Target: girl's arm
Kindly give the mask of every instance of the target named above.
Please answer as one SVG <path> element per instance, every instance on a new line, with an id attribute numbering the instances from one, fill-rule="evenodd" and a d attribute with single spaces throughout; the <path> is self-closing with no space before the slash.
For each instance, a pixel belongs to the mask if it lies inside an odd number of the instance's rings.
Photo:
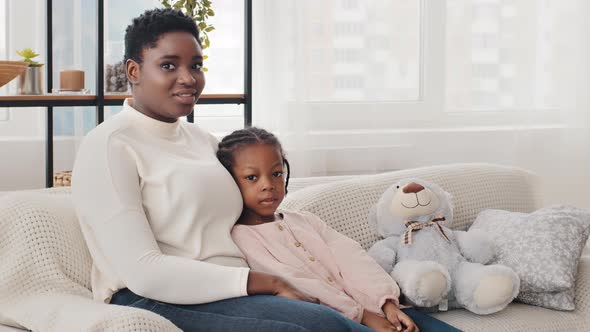
<path id="1" fill-rule="evenodd" d="M 182 257 L 163 254 L 160 249 L 144 212 L 137 165 L 133 151 L 116 137 L 97 137 L 89 134 L 79 150 L 73 173 L 73 198 L 86 240 L 93 247 L 98 249 L 93 252 L 94 263 L 103 271 L 110 271 L 109 275 L 115 275 L 123 285 L 138 295 L 164 302 L 180 304 L 198 304 L 247 295 L 248 268 L 223 266 Z"/>
<path id="2" fill-rule="evenodd" d="M 244 255 L 252 271 L 267 273 L 274 275 L 288 283 L 305 294 L 317 299 L 321 305 L 322 304 L 332 308 L 340 312 L 345 316 L 356 321 L 360 321 L 363 313 L 363 308 L 356 302 L 344 294 L 338 292 L 333 288 L 328 286 L 326 282 L 307 272 L 305 267 L 290 266 L 279 261 L 260 241 L 254 233 L 250 230 L 248 226 L 235 226 L 232 231 L 232 237 Z"/>
<path id="3" fill-rule="evenodd" d="M 318 217 L 311 213 L 305 212 L 306 219 L 320 235 L 324 241 L 330 248 L 334 256 L 343 278 L 353 288 L 349 290 L 351 296 L 363 306 L 367 310 L 378 313 L 383 313 L 382 308 L 387 301 L 390 301 L 397 306 L 400 292 L 398 285 L 367 253 L 357 242 L 339 233 L 330 227 Z"/>

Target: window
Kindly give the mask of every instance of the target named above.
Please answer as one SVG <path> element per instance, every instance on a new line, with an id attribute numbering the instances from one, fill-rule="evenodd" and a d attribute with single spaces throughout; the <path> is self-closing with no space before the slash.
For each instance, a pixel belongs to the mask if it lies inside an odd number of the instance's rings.
<path id="1" fill-rule="evenodd" d="M 319 2 L 315 1 L 302 1 L 304 12 L 301 16 L 303 22 L 296 24 L 304 28 L 309 27 L 311 31 L 303 33 L 309 43 L 299 54 L 292 55 L 301 57 L 305 60 L 301 69 L 307 77 L 306 93 L 312 102 L 356 101 L 406 101 L 420 99 L 420 50 L 421 1 L 352 1 L 348 0 Z M 313 14 L 322 11 L 322 15 Z"/>
<path id="2" fill-rule="evenodd" d="M 575 47 L 577 35 L 569 33 L 570 26 L 568 22 L 577 6 L 576 1 L 534 0 L 504 1 L 476 1 L 454 0 L 447 1 L 446 14 L 446 108 L 451 111 L 518 110 L 547 110 L 555 107 L 557 88 L 553 85 L 564 66 L 568 50 Z"/>

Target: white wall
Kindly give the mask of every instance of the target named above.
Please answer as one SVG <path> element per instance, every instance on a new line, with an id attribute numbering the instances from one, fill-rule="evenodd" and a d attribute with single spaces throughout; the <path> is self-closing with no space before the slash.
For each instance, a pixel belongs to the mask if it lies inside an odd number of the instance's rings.
<path id="1" fill-rule="evenodd" d="M 7 191 L 45 188 L 45 142 L 44 138 L 28 138 L 16 137 L 8 139 L 0 139 L 0 151 L 2 158 L 0 165 L 0 191 Z M 56 138 L 54 141 L 54 171 L 71 170 L 74 160 L 76 146 L 79 142 L 72 138 Z"/>

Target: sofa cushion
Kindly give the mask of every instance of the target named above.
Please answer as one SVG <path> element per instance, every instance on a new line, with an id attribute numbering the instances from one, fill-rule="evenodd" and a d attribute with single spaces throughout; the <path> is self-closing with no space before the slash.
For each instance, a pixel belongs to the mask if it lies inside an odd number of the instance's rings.
<path id="1" fill-rule="evenodd" d="M 91 258 L 80 229 L 68 191 L 51 189 L 40 192 L 20 192 L 0 197 L 0 274 L 0 323 L 24 327 L 36 331 L 180 331 L 172 323 L 160 316 L 144 310 L 105 304 L 93 301 L 90 289 Z"/>
<path id="2" fill-rule="evenodd" d="M 442 320 L 464 331 L 475 332 L 487 332 L 491 331 L 498 332 L 562 331 L 587 331 L 590 323 L 590 257 L 581 257 L 578 274 L 576 278 L 575 295 L 576 310 L 572 312 L 558 311 L 520 303 L 512 303 L 506 309 L 492 315 L 483 316 L 475 315 L 465 310 L 454 310 L 447 312 L 432 314 L 437 318 Z"/>
<path id="3" fill-rule="evenodd" d="M 453 195 L 454 209 L 454 219 L 448 226 L 455 229 L 466 229 L 482 209 L 493 208 L 525 212 L 534 211 L 540 204 L 537 176 L 520 169 L 488 164 L 452 164 L 412 169 L 359 177 L 313 186 L 305 186 L 306 182 L 317 181 L 317 177 L 310 181 L 302 178 L 292 180 L 293 185 L 304 188 L 288 194 L 280 207 L 287 209 L 309 211 L 317 215 L 334 229 L 360 243 L 365 250 L 379 239 L 367 222 L 370 208 L 375 204 L 386 189 L 394 183 L 404 178 L 420 178 L 437 184 Z"/>
<path id="4" fill-rule="evenodd" d="M 553 206 L 544 208 L 529 214 L 504 211 L 500 210 L 486 210 L 479 215 L 471 228 L 484 231 L 493 237 L 497 253 L 493 263 L 506 265 L 514 269 L 521 279 L 521 292 L 517 299 L 526 303 L 544 306 L 555 309 L 574 310 L 574 296 L 573 292 L 579 259 L 590 233 L 590 211 L 566 206 Z"/>

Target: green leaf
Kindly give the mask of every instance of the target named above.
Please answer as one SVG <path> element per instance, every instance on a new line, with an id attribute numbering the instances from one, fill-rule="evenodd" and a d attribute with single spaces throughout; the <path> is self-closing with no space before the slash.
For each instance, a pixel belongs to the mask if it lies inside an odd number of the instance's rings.
<path id="1" fill-rule="evenodd" d="M 198 25 L 198 26 L 201 31 L 205 31 L 204 30 L 206 27 L 206 23 L 202 22 L 201 21 Z"/>
<path id="2" fill-rule="evenodd" d="M 212 26 L 210 26 L 206 28 L 202 31 L 206 32 L 209 32 L 214 30 L 216 29 Z"/>
<path id="3" fill-rule="evenodd" d="M 210 16 L 215 16 L 215 12 L 211 9 L 208 9 L 207 14 Z"/>
<path id="4" fill-rule="evenodd" d="M 184 1 L 182 0 L 180 0 L 175 3 L 174 2 L 173 8 L 177 10 L 180 10 L 184 5 Z"/>
<path id="5" fill-rule="evenodd" d="M 169 4 L 168 0 L 162 0 L 161 2 L 164 7 L 167 8 L 171 8 L 170 4 Z"/>
<path id="6" fill-rule="evenodd" d="M 208 55 L 203 55 L 203 60 L 207 60 L 208 59 Z"/>

